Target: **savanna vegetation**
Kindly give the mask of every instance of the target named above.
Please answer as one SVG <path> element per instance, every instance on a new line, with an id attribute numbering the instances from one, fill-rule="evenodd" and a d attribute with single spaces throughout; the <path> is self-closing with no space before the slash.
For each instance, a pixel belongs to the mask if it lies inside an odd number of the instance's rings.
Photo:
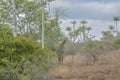
<path id="1" fill-rule="evenodd" d="M 61 31 L 60 30 L 59 24 L 60 24 L 58 20 L 59 18 L 59 13 L 56 13 L 55 11 L 55 18 L 51 18 L 49 15 L 49 11 L 45 9 L 50 3 L 53 0 L 44 1 L 46 2 L 31 0 L 0 0 L 0 80 L 47 80 L 49 76 L 48 77 L 47 73 L 52 66 L 52 60 L 57 56 L 55 51 L 52 49 L 54 48 L 56 49 L 54 45 L 58 42 L 63 38 L 63 35 Z M 44 26 L 45 30 L 43 32 L 43 28 Z M 45 40 L 44 38 L 45 35 Z M 44 39 L 44 44 L 43 42 Z"/>
<path id="2" fill-rule="evenodd" d="M 55 8 L 52 13 L 54 14 L 54 16 L 50 16 L 50 8 L 51 10 L 50 3 L 55 0 L 45 0 L 47 1 L 41 0 L 0 0 L 0 80 L 64 80 L 87 80 L 85 79 L 94 80 L 119 80 L 120 70 L 119 65 L 120 67 L 119 61 L 120 61 L 119 57 L 120 57 L 119 51 L 120 45 L 120 32 L 118 28 L 119 27 L 120 27 L 118 24 L 120 20 L 117 16 L 113 17 L 114 25 L 110 24 L 108 27 L 108 30 L 102 32 L 103 37 L 101 39 L 97 40 L 95 35 L 91 34 L 91 30 L 94 30 L 88 25 L 87 24 L 87 20 L 81 20 L 78 27 L 77 25 L 76 27 L 77 22 L 75 21 L 71 21 L 72 26 L 66 26 L 66 31 L 62 32 L 60 25 L 62 22 L 60 21 L 61 17 L 65 17 L 67 14 L 65 9 L 59 8 Z M 63 33 L 67 33 L 66 37 L 66 34 Z"/>

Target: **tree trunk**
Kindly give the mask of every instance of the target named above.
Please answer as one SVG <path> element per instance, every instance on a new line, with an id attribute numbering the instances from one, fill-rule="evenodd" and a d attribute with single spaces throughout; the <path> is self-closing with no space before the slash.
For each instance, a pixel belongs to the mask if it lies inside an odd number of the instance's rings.
<path id="1" fill-rule="evenodd" d="M 42 49 L 44 49 L 44 7 L 42 10 Z"/>
<path id="2" fill-rule="evenodd" d="M 14 33 L 14 37 L 18 36 L 17 35 L 17 24 L 16 13 L 16 9 L 15 0 L 12 0 L 13 10 L 13 23 L 14 31 L 13 29 Z"/>

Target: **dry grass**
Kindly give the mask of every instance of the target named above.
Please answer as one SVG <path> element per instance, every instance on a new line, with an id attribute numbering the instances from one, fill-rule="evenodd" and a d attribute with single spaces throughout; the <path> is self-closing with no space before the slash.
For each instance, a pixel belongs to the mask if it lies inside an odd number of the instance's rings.
<path id="1" fill-rule="evenodd" d="M 119 51 L 114 51 L 105 53 L 105 54 L 100 56 L 98 62 L 97 60 L 97 64 L 95 65 L 87 65 L 85 64 L 86 60 L 85 58 L 79 55 L 75 55 L 74 58 L 74 63 L 71 63 L 71 56 L 69 56 L 65 57 L 64 64 L 55 68 L 55 69 L 51 71 L 51 75 L 55 77 L 55 80 L 120 80 L 120 51 L 118 50 Z"/>

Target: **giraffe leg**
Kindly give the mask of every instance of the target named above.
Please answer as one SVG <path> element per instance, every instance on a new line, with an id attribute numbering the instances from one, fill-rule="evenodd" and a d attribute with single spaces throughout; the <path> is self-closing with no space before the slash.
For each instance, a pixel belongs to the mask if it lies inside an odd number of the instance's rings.
<path id="1" fill-rule="evenodd" d="M 60 64 L 60 57 L 58 57 L 58 64 Z"/>

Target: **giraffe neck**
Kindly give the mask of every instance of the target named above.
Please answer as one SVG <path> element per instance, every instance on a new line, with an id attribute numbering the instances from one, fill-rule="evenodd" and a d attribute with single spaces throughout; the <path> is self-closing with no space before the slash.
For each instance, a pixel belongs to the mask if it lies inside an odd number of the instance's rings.
<path id="1" fill-rule="evenodd" d="M 63 50 L 65 44 L 67 40 L 66 39 L 62 41 L 58 48 L 59 50 Z"/>

